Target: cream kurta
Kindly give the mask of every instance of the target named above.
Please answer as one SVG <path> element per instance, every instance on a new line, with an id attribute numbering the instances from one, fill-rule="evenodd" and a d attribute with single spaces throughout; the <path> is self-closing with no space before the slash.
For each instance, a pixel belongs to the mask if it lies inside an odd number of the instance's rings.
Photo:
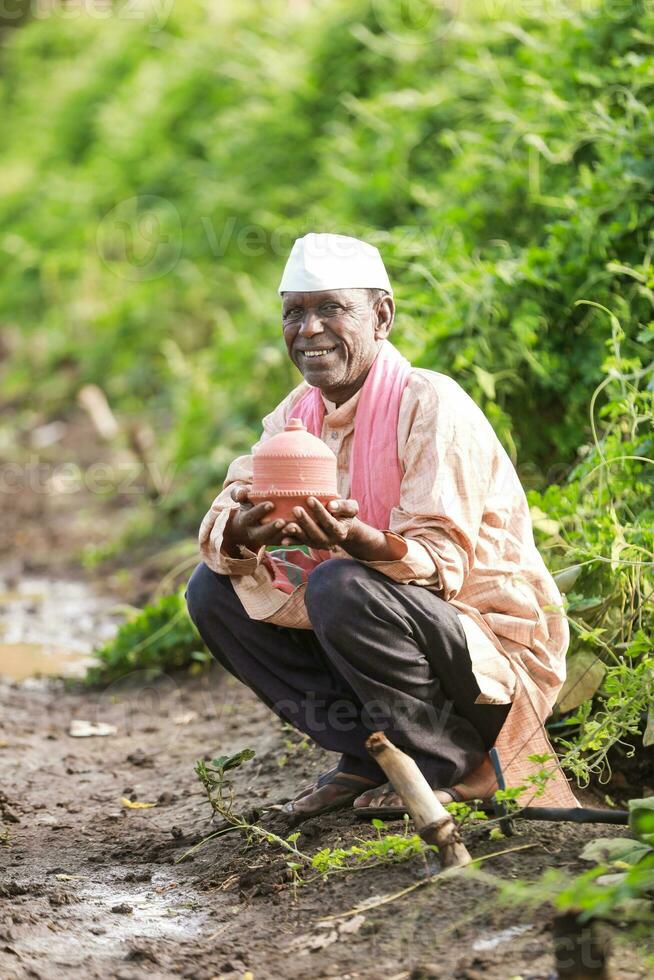
<path id="1" fill-rule="evenodd" d="M 434 590 L 457 609 L 465 632 L 482 703 L 514 703 L 497 743 L 508 785 L 519 785 L 532 768 L 525 758 L 527 754 L 552 752 L 542 727 L 565 678 L 565 656 L 570 636 L 560 594 L 535 545 L 527 501 L 514 467 L 482 411 L 454 380 L 434 372 L 413 368 L 402 398 L 397 431 L 398 455 L 403 471 L 399 505 L 392 510 L 388 530 L 402 537 L 408 549 L 399 561 L 366 563 L 398 582 L 414 583 Z M 230 558 L 221 551 L 223 533 L 231 510 L 238 506 L 231 498 L 232 489 L 252 482 L 252 455 L 238 457 L 230 466 L 223 488 L 199 529 L 203 561 L 215 571 L 232 576 L 234 587 L 250 617 L 296 628 L 311 628 L 303 602 L 304 585 L 288 596 L 272 586 L 270 574 L 261 563 L 264 548 L 256 555 L 244 548 L 241 559 Z M 349 463 L 359 394 L 337 408 L 328 403 L 321 436 L 337 455 L 339 493 L 349 496 Z M 297 401 L 309 386 L 303 381 L 264 421 L 261 442 L 282 431 Z M 576 803 L 563 778 L 553 778 L 540 802 L 570 805 Z M 339 550 L 334 557 L 350 557 Z"/>

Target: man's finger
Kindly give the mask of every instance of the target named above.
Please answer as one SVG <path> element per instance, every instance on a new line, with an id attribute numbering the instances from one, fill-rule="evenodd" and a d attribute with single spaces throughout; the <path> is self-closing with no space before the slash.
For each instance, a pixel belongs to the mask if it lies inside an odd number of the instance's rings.
<path id="1" fill-rule="evenodd" d="M 248 528 L 247 533 L 248 544 L 251 550 L 255 551 L 263 545 L 275 544 L 279 544 L 284 526 L 284 521 L 271 521 L 271 524 L 257 524 L 256 527 Z"/>
<path id="2" fill-rule="evenodd" d="M 288 546 L 302 544 L 308 544 L 308 542 L 305 534 L 297 524 L 288 523 L 283 531 L 282 545 Z"/>
<path id="3" fill-rule="evenodd" d="M 321 528 L 330 535 L 339 536 L 339 531 L 338 522 L 336 518 L 329 514 L 321 502 L 313 497 L 309 497 L 307 502 L 311 510 L 311 517 Z"/>
<path id="4" fill-rule="evenodd" d="M 323 547 L 325 546 L 329 547 L 330 541 L 324 532 L 320 527 L 307 513 L 302 507 L 296 507 L 293 512 L 296 520 L 300 527 L 305 533 L 308 539 L 308 543 Z"/>
<path id="5" fill-rule="evenodd" d="M 284 527 L 284 520 L 278 520 L 265 525 L 260 525 L 250 530 L 249 534 L 250 542 L 258 546 L 275 543 L 275 541 Z"/>
<path id="6" fill-rule="evenodd" d="M 242 515 L 240 519 L 242 525 L 250 528 L 260 524 L 261 520 L 274 509 L 274 504 L 269 501 L 264 501 L 247 509 Z"/>
<path id="7" fill-rule="evenodd" d="M 299 543 L 306 543 L 306 536 L 302 529 L 297 524 L 289 523 L 284 529 L 284 534 L 289 536 L 293 543 L 301 542 Z"/>
<path id="8" fill-rule="evenodd" d="M 249 491 L 247 487 L 240 486 L 232 490 L 231 493 L 232 499 L 236 502 L 240 503 L 244 503 L 248 502 L 249 498 Z"/>
<path id="9" fill-rule="evenodd" d="M 334 515 L 338 519 L 357 517 L 359 510 L 359 506 L 356 500 L 339 499 L 328 502 L 328 511 Z"/>

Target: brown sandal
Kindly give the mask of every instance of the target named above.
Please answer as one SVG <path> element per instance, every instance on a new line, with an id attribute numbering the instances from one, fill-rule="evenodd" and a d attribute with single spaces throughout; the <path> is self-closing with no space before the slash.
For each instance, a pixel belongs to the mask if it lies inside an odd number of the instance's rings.
<path id="1" fill-rule="evenodd" d="M 329 813 L 346 807 L 366 790 L 375 788 L 373 781 L 365 778 L 336 770 L 332 770 L 320 777 L 321 782 L 310 791 L 303 794 L 281 807 L 280 812 L 287 817 L 291 817 L 297 822 L 322 814 Z M 350 791 L 330 800 L 326 800 L 313 808 L 309 808 L 297 805 L 313 796 L 319 797 L 322 791 L 331 786 L 342 787 Z"/>

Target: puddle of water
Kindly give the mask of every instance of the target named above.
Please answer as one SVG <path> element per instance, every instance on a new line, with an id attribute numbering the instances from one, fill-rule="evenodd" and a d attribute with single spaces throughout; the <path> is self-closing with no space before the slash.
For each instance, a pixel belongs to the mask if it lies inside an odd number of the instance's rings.
<path id="1" fill-rule="evenodd" d="M 473 952 L 482 952 L 489 951 L 506 942 L 519 936 L 533 928 L 531 924 L 521 924 L 494 933 L 484 938 L 476 940 L 472 945 Z"/>
<path id="2" fill-rule="evenodd" d="M 123 939 L 135 935 L 151 937 L 187 938 L 197 932 L 206 915 L 197 894 L 185 887 L 172 887 L 161 894 L 156 892 L 152 886 L 144 889 L 134 888 L 130 890 L 115 888 L 110 884 L 90 884 L 80 890 L 80 894 L 102 913 L 110 913 L 111 934 L 105 939 L 114 942 L 118 934 Z M 132 910 L 128 915 L 110 912 L 114 907 L 127 906 Z"/>
<path id="3" fill-rule="evenodd" d="M 66 887 L 74 896 L 74 920 L 75 938 L 72 940 L 70 919 L 64 914 L 56 930 L 43 937 L 43 932 L 35 929 L 17 947 L 25 957 L 45 956 L 67 969 L 70 976 L 88 976 L 91 965 L 104 970 L 102 976 L 114 976 L 106 968 L 107 957 L 125 958 L 134 943 L 155 944 L 159 941 L 178 943 L 191 941 L 206 925 L 209 917 L 201 896 L 189 887 L 162 876 L 159 883 L 165 886 L 163 893 L 156 892 L 154 882 L 146 887 L 120 887 L 120 882 L 92 882 L 81 876 Z M 229 922 L 240 909 L 224 909 L 224 918 Z M 132 912 L 112 912 L 113 908 L 127 905 Z"/>
<path id="4" fill-rule="evenodd" d="M 15 587 L 7 588 L 0 576 L 0 676 L 20 681 L 37 676 L 81 676 L 91 661 L 90 653 L 114 634 L 117 627 L 118 617 L 111 612 L 112 600 L 99 596 L 83 582 L 71 582 L 38 578 L 25 578 Z"/>
<path id="5" fill-rule="evenodd" d="M 85 664 L 78 653 L 56 649 L 45 644 L 31 643 L 0 643 L 0 675 L 19 681 L 36 676 L 77 676 L 91 661 L 90 657 Z"/>

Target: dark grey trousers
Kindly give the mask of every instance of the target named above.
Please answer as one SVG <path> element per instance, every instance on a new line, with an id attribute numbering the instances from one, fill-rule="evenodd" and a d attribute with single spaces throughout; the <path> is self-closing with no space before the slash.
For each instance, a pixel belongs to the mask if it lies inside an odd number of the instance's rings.
<path id="1" fill-rule="evenodd" d="M 227 576 L 218 575 L 203 564 L 197 565 L 186 591 L 189 613 L 211 653 L 229 671 L 255 692 L 275 713 L 327 749 L 341 754 L 340 770 L 385 781 L 382 772 L 364 748 L 369 733 L 380 730 L 413 758 L 433 787 L 450 787 L 479 765 L 496 738 L 510 707 L 474 704 L 479 689 L 473 673 L 465 635 L 453 607 L 423 587 L 396 583 L 354 560 L 334 560 L 323 563 L 310 574 L 306 592 L 306 605 L 313 630 L 295 630 L 249 619 Z"/>

